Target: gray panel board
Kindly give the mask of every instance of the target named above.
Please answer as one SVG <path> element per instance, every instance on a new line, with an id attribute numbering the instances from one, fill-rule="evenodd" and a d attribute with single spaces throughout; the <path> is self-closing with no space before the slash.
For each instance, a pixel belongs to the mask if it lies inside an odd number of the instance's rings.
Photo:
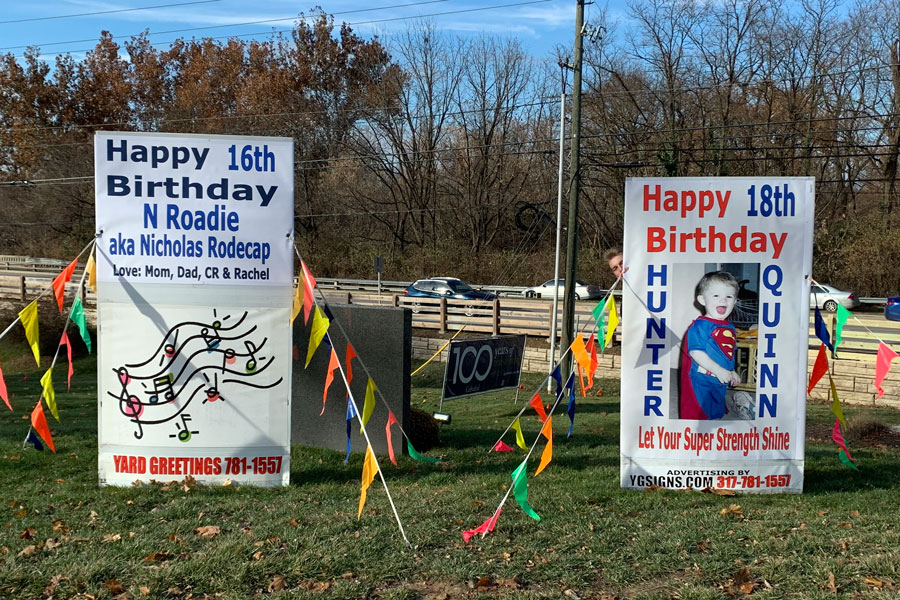
<path id="1" fill-rule="evenodd" d="M 329 308 L 348 336 L 359 358 L 353 360 L 353 379 L 350 386 L 359 411 L 363 409 L 368 376 L 362 362 L 405 431 L 409 426 L 411 351 L 412 331 L 410 310 L 403 308 L 329 304 Z M 321 417 L 324 384 L 330 355 L 324 341 L 317 350 L 308 367 L 304 368 L 312 322 L 304 324 L 302 314 L 295 320 L 292 337 L 300 358 L 293 365 L 291 423 L 291 443 L 342 451 L 346 450 L 346 390 L 339 370 L 335 370 L 335 378 L 329 390 L 324 413 Z M 377 455 L 388 455 L 385 431 L 388 412 L 376 391 L 375 410 L 366 428 L 374 451 Z M 343 369 L 347 341 L 335 322 L 331 324 L 329 334 Z M 353 452 L 365 452 L 365 442 L 355 418 L 350 428 Z M 400 454 L 407 452 L 399 429 L 395 425 L 392 429 L 392 441 L 395 453 Z"/>

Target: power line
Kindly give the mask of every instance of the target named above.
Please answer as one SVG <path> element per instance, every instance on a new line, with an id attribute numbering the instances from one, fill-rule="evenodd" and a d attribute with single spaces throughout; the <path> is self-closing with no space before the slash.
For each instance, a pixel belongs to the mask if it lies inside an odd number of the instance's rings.
<path id="1" fill-rule="evenodd" d="M 548 2 L 553 0 L 527 0 L 514 3 L 426 14 L 387 18 L 364 21 L 348 22 L 347 24 L 352 26 L 381 23 L 468 13 L 504 8 L 508 8 Z M 202 38 L 213 40 L 257 36 L 263 33 L 275 34 L 290 33 L 294 29 L 282 29 L 269 32 L 259 32 Z M 168 33 L 180 33 L 217 28 L 238 26 L 243 24 L 230 25 L 202 27 L 151 33 L 147 35 L 160 35 Z M 368 12 L 392 7 L 380 7 L 371 9 L 362 9 L 332 13 L 332 16 L 360 12 Z M 41 55 L 50 56 L 75 52 L 89 52 L 96 48 L 86 48 L 88 49 L 69 50 L 51 53 L 41 53 Z M 89 42 L 94 40 L 72 40 L 74 41 L 49 43 L 45 45 L 57 45 L 71 43 Z M 401 6 L 412 6 L 445 1 L 447 0 L 426 0 L 421 2 Z M 170 44 L 178 40 L 169 40 L 162 42 L 154 42 L 154 45 Z M 112 36 L 113 39 L 130 38 L 140 34 L 132 34 L 128 36 Z M 29 46 L 15 46 L 13 47 L 0 48 L 0 50 L 17 49 Z M 300 17 L 290 17 L 272 20 L 281 21 Z M 244 24 L 255 24 L 249 22 Z M 313 17 L 304 17 L 308 19 Z"/>
<path id="2" fill-rule="evenodd" d="M 311 15 L 302 17 L 292 16 L 260 20 L 225 24 L 151 32 L 147 32 L 148 36 L 216 29 L 294 20 L 309 20 L 317 17 L 319 15 Z M 384 10 L 444 2 L 449 0 L 422 0 L 414 3 L 344 11 L 330 13 L 332 16 Z M 24 45 L 5 47 L 0 47 L 0 50 L 9 50 L 25 48 L 32 46 L 52 46 L 76 43 L 93 42 L 94 38 L 89 39 L 36 43 Z M 141 34 L 123 34 L 110 37 L 112 39 L 132 38 Z"/>
<path id="3" fill-rule="evenodd" d="M 219 2 L 222 0 L 197 0 L 195 1 L 131 8 L 82 13 L 49 16 L 0 21 L 0 24 L 7 24 L 29 22 L 59 19 L 99 15 L 140 11 L 161 8 L 177 7 L 191 5 Z"/>

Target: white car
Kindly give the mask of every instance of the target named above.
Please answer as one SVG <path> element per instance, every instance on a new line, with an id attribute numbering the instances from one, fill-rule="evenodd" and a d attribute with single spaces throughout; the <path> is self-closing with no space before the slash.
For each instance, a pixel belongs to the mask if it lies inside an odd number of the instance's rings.
<path id="1" fill-rule="evenodd" d="M 523 295 L 527 298 L 547 298 L 552 299 L 554 294 L 554 288 L 558 287 L 558 294 L 560 299 L 564 298 L 565 284 L 565 279 L 559 279 L 557 285 L 556 280 L 549 280 L 540 285 L 527 288 L 523 291 Z M 576 279 L 574 291 L 576 300 L 591 299 L 602 298 L 603 292 L 597 285 L 589 285 Z"/>
<path id="2" fill-rule="evenodd" d="M 810 288 L 810 304 L 811 308 L 816 307 L 828 311 L 833 312 L 837 310 L 838 303 L 848 309 L 852 309 L 857 307 L 861 304 L 853 292 L 840 290 L 832 286 L 823 284 L 819 285 L 813 284 Z"/>

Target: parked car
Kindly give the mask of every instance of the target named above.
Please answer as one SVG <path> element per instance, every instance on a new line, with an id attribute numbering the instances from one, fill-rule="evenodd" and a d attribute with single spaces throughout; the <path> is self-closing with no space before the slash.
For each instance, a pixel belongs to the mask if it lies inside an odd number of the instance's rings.
<path id="1" fill-rule="evenodd" d="M 837 310 L 838 303 L 848 309 L 853 309 L 861 304 L 853 292 L 840 290 L 830 285 L 820 285 L 812 284 L 810 290 L 810 303 L 811 307 L 817 307 L 832 312 Z"/>
<path id="2" fill-rule="evenodd" d="M 475 289 L 458 278 L 448 277 L 433 277 L 426 279 L 421 279 L 408 286 L 405 292 L 406 296 L 414 297 L 445 298 L 459 300 L 484 300 L 491 301 L 497 298 L 496 294 Z"/>
<path id="3" fill-rule="evenodd" d="M 556 284 L 556 280 L 549 280 L 540 285 L 527 288 L 523 291 L 523 295 L 528 298 L 552 298 L 554 294 L 554 288 L 558 286 L 560 299 L 564 296 L 565 280 L 560 278 Z M 601 298 L 603 294 L 602 290 L 596 285 L 589 285 L 576 279 L 574 291 L 576 300 Z"/>
<path id="4" fill-rule="evenodd" d="M 886 319 L 894 321 L 900 321 L 900 297 L 888 297 L 884 313 Z"/>

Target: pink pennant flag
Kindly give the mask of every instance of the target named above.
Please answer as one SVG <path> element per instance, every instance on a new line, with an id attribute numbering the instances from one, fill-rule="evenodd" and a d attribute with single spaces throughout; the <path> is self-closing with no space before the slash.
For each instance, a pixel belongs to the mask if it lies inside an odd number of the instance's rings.
<path id="1" fill-rule="evenodd" d="M 9 401 L 8 396 L 7 388 L 3 376 L 2 369 L 0 369 L 0 398 L 2 398 L 5 403 L 10 410 L 13 410 Z"/>
<path id="2" fill-rule="evenodd" d="M 546 421 L 546 413 L 539 392 L 536 392 L 529 403 L 533 407 L 537 413 L 542 422 Z"/>
<path id="3" fill-rule="evenodd" d="M 850 460 L 855 462 L 855 459 L 851 455 L 845 443 L 845 441 L 840 428 L 840 421 L 836 418 L 832 433 L 832 438 L 835 443 L 842 449 L 843 449 L 847 456 Z"/>
<path id="4" fill-rule="evenodd" d="M 881 385 L 887 374 L 894 359 L 898 358 L 898 355 L 888 346 L 884 342 L 880 342 L 877 354 L 875 372 L 875 379 L 874 384 L 877 391 L 877 397 L 881 398 L 885 393 Z"/>
<path id="5" fill-rule="evenodd" d="M 821 378 L 828 372 L 828 367 L 827 356 L 824 342 L 820 346 L 818 353 L 809 382 L 807 394 L 810 394 L 813 389 Z"/>
<path id="6" fill-rule="evenodd" d="M 476 528 L 472 530 L 463 531 L 462 534 L 463 538 L 466 543 L 476 534 L 482 534 L 488 532 L 492 532 L 503 508 L 498 508 L 497 512 L 490 518 Z"/>
<path id="7" fill-rule="evenodd" d="M 316 281 L 311 274 L 305 262 L 301 260 L 302 274 L 300 285 L 304 285 L 303 309 L 304 313 L 304 323 L 308 323 L 309 318 L 314 302 L 314 289 L 316 285 Z"/>
<path id="8" fill-rule="evenodd" d="M 329 388 L 333 381 L 334 377 L 334 371 L 339 368 L 339 362 L 333 347 L 331 348 L 330 358 L 325 381 L 325 385 L 323 395 L 323 406 L 320 415 L 321 417 L 324 413 Z"/>
<path id="9" fill-rule="evenodd" d="M 67 332 L 63 332 L 60 342 L 60 346 L 65 344 L 67 348 L 68 369 L 67 380 L 67 391 L 71 391 L 71 378 L 74 373 L 74 370 L 72 360 L 72 349 L 71 344 L 67 335 Z"/>
<path id="10" fill-rule="evenodd" d="M 391 426 L 398 423 L 392 411 L 389 411 L 389 415 L 387 423 L 385 430 L 389 457 L 393 465 L 397 467 L 397 464 L 392 444 Z"/>
<path id="11" fill-rule="evenodd" d="M 497 452 L 512 452 L 513 448 L 506 444 L 502 440 L 498 440 L 498 442 L 494 445 L 493 450 Z"/>

